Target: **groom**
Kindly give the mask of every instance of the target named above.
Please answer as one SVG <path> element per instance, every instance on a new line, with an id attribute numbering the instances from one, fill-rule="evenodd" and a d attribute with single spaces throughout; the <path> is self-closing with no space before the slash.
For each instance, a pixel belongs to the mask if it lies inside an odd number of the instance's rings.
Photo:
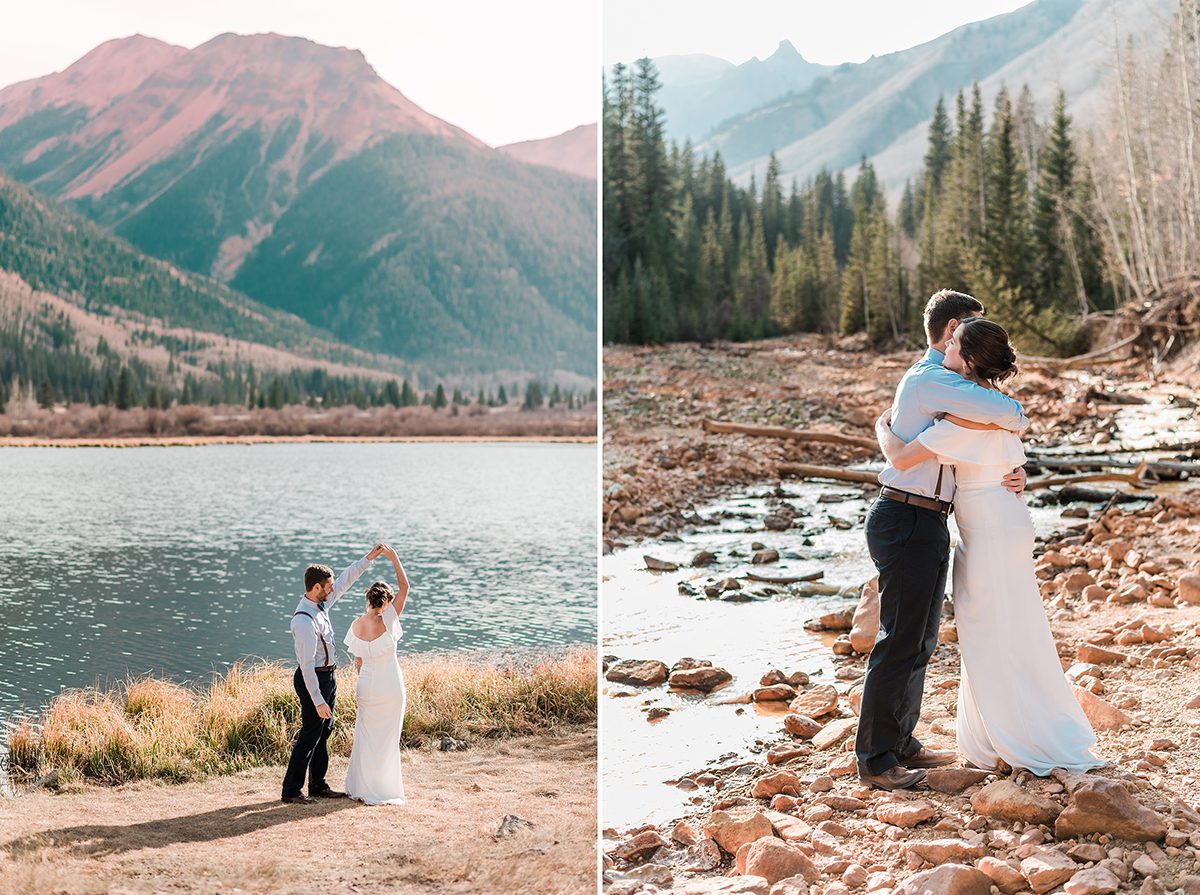
<path id="1" fill-rule="evenodd" d="M 926 749 L 912 734 L 920 714 L 926 666 L 937 644 L 949 559 L 948 519 L 955 490 L 953 473 L 931 459 L 902 472 L 888 464 L 878 477 L 883 487 L 865 522 L 869 553 L 879 572 L 880 632 L 871 651 L 864 683 L 856 742 L 859 778 L 866 784 L 886 790 L 908 788 L 924 778 L 924 769 L 954 763 L 955 752 Z M 934 423 L 936 414 L 947 413 L 1020 433 L 1030 425 L 1019 403 L 999 392 L 979 385 L 942 366 L 947 342 L 962 320 L 983 315 L 984 307 L 973 296 L 945 289 L 929 298 L 923 319 L 930 350 L 903 375 L 894 399 L 891 430 L 907 442 Z M 1018 495 L 1024 490 L 1025 472 L 1018 468 L 1004 478 L 1004 487 Z"/>
<path id="2" fill-rule="evenodd" d="M 333 706 L 336 695 L 336 647 L 333 629 L 327 612 L 383 551 L 383 545 L 376 545 L 370 552 L 348 567 L 334 581 L 331 568 L 324 565 L 310 565 L 305 572 L 305 592 L 290 621 L 298 665 L 294 678 L 294 687 L 300 700 L 302 725 L 295 741 L 282 788 L 282 802 L 310 805 L 317 798 L 342 798 L 346 793 L 333 790 L 325 780 L 328 763 L 327 741 L 333 729 Z M 304 795 L 302 790 L 307 774 L 309 795 Z"/>

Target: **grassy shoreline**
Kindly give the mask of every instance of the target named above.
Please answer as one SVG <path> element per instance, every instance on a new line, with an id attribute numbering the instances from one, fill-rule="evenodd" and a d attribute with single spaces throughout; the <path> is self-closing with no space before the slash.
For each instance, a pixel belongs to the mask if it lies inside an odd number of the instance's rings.
<path id="1" fill-rule="evenodd" d="M 450 443 L 593 444 L 597 442 L 596 435 L 508 435 L 490 436 L 482 435 L 375 436 L 274 435 L 150 436 L 67 437 L 59 438 L 36 436 L 0 436 L 0 447 L 54 447 L 59 448 L 92 447 L 124 448 L 129 447 L 186 447 L 218 445 L 351 443 Z"/>
<path id="2" fill-rule="evenodd" d="M 293 667 L 279 662 L 246 661 L 212 677 L 210 685 L 197 689 L 152 676 L 132 679 L 106 691 L 93 688 L 64 691 L 37 717 L 20 721 L 6 734 L 9 772 L 18 782 L 53 774 L 59 784 L 83 781 L 116 785 L 137 780 L 193 781 L 286 762 L 300 721 L 299 704 L 292 685 Z M 410 748 L 430 747 L 444 735 L 468 741 L 535 734 L 562 726 L 595 723 L 597 702 L 597 655 L 594 648 L 573 647 L 556 654 L 516 661 L 510 656 L 429 654 L 402 660 L 408 699 L 402 742 Z M 334 732 L 329 741 L 332 755 L 348 756 L 352 745 L 355 710 L 353 667 L 339 668 Z"/>

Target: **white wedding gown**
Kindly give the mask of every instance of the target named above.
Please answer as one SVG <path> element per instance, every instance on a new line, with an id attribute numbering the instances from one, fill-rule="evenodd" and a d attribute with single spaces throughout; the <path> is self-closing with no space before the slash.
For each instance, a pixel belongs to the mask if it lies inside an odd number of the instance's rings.
<path id="1" fill-rule="evenodd" d="M 1097 740 L 1063 673 L 1039 591 L 1033 563 L 1034 530 L 1025 501 L 1002 487 L 1001 478 L 1026 460 L 1018 436 L 1003 430 L 973 430 L 940 420 L 917 437 L 943 464 L 955 466 L 954 516 L 960 535 L 953 562 L 952 591 L 961 661 L 956 727 L 959 752 L 970 762 L 984 769 L 996 769 L 999 759 L 1043 777 L 1057 767 L 1078 773 L 1106 764 L 1088 751 Z"/>
<path id="2" fill-rule="evenodd" d="M 365 641 L 355 636 L 351 628 L 343 639 L 351 654 L 363 660 L 355 691 L 357 706 L 353 745 L 346 780 L 346 792 L 351 797 L 372 805 L 405 803 L 399 743 L 406 705 L 406 691 L 396 651 L 402 628 L 394 607 L 390 605 L 380 615 L 386 630 L 375 640 Z"/>

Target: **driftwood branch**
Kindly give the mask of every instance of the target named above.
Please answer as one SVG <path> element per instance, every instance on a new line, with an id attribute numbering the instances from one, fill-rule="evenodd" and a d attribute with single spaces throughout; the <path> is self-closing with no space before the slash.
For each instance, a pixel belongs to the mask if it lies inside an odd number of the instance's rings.
<path id="1" fill-rule="evenodd" d="M 857 447 L 879 453 L 879 447 L 875 439 L 838 433 L 790 429 L 784 427 L 744 424 L 708 419 L 704 419 L 702 425 L 704 430 L 709 433 L 720 434 L 728 433 L 793 440 L 836 444 Z"/>
<path id="2" fill-rule="evenodd" d="M 787 463 L 781 463 L 776 468 L 777 473 L 782 477 L 815 478 L 823 478 L 841 481 L 862 483 L 875 485 L 879 484 L 877 472 L 805 464 Z"/>
<path id="3" fill-rule="evenodd" d="M 824 570 L 806 575 L 800 576 L 773 577 L 760 575 L 749 571 L 744 577 L 752 581 L 769 584 L 784 585 L 796 583 L 816 581 L 822 579 L 824 575 Z"/>
<path id="4" fill-rule="evenodd" d="M 1132 473 L 1095 473 L 1073 476 L 1051 476 L 1027 481 L 1026 489 L 1031 490 L 1060 485 L 1069 485 L 1099 482 L 1122 482 L 1138 488 L 1147 487 L 1140 479 L 1148 466 L 1147 461 L 1142 461 Z"/>
<path id="5" fill-rule="evenodd" d="M 1141 335 L 1140 331 L 1133 335 L 1100 349 L 1083 354 L 1065 358 L 1045 357 L 1028 355 L 1022 356 L 1022 361 L 1029 364 L 1036 364 L 1041 366 L 1070 367 L 1103 357 L 1129 345 L 1135 342 Z"/>

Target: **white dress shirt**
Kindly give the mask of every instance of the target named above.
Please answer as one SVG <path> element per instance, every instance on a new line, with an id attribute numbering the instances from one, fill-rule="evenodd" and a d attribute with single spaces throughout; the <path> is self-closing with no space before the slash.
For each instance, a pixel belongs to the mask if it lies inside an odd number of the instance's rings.
<path id="1" fill-rule="evenodd" d="M 936 415 L 950 413 L 979 423 L 993 423 L 1018 435 L 1031 425 L 1019 402 L 1001 392 L 981 386 L 942 366 L 944 354 L 936 349 L 930 348 L 904 375 L 897 388 L 891 423 L 892 431 L 905 442 L 910 442 L 935 422 Z M 906 470 L 897 470 L 889 462 L 878 476 L 881 484 L 925 497 L 936 497 L 951 502 L 955 491 L 954 477 L 948 470 L 943 476 L 940 495 L 935 493 L 940 466 L 936 458 L 931 458 Z"/>
<path id="2" fill-rule="evenodd" d="M 366 570 L 373 561 L 364 556 L 344 570 L 335 580 L 331 593 L 325 600 L 325 608 L 321 609 L 306 597 L 302 596 L 289 625 L 294 641 L 296 657 L 307 689 L 315 706 L 326 705 L 320 691 L 315 671 L 315 667 L 336 664 L 336 649 L 334 632 L 327 612 Z"/>

